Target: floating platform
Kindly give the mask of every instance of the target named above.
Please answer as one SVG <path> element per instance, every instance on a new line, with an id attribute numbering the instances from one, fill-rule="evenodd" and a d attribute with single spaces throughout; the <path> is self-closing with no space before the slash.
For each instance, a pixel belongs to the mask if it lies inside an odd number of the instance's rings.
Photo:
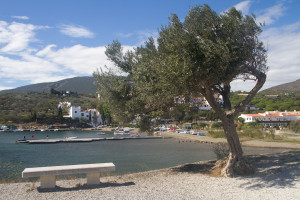
<path id="1" fill-rule="evenodd" d="M 151 136 L 147 137 L 119 137 L 101 138 L 84 138 L 66 139 L 44 139 L 22 140 L 17 140 L 16 143 L 21 143 L 38 144 L 44 144 L 63 143 L 70 143 L 89 142 L 97 141 L 110 140 L 116 140 L 135 139 L 162 139 L 165 137 L 159 136 Z"/>

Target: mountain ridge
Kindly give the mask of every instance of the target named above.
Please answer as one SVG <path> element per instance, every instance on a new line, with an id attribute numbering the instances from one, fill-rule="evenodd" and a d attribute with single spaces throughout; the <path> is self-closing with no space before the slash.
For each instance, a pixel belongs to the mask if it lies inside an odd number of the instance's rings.
<path id="1" fill-rule="evenodd" d="M 33 84 L 19 87 L 13 89 L 5 90 L 0 91 L 0 93 L 28 93 L 32 92 L 43 93 L 49 93 L 51 89 L 53 89 L 59 91 L 69 91 L 76 92 L 80 94 L 96 94 L 97 89 L 96 82 L 94 78 L 89 76 L 85 76 L 81 77 L 77 77 L 65 79 L 55 82 L 50 82 Z"/>
<path id="2" fill-rule="evenodd" d="M 97 88 L 96 81 L 93 77 L 89 76 L 84 76 L 82 77 L 77 77 L 65 79 L 56 82 L 52 82 L 40 83 L 23 86 L 17 88 L 6 90 L 4 90 L 0 91 L 0 93 L 28 93 L 32 92 L 43 93 L 49 93 L 51 89 L 54 89 L 58 91 L 69 91 L 76 92 L 80 94 L 96 94 Z M 259 93 L 265 93 L 288 92 L 299 92 L 300 90 L 300 79 L 298 79 L 298 80 L 291 82 L 278 85 L 264 90 Z"/>
<path id="3" fill-rule="evenodd" d="M 297 80 L 292 82 L 290 82 L 286 83 L 271 87 L 271 88 L 266 89 L 260 92 L 268 93 L 267 92 L 271 93 L 270 92 L 299 92 L 300 90 L 300 79 Z"/>

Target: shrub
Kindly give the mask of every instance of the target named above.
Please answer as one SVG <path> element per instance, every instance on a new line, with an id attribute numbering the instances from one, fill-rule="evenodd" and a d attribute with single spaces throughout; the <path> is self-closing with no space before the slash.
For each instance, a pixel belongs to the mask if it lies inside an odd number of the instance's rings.
<path id="1" fill-rule="evenodd" d="M 297 121 L 293 121 L 290 123 L 290 127 L 295 133 L 299 133 L 300 131 L 300 120 L 295 120 Z"/>
<path id="2" fill-rule="evenodd" d="M 217 123 L 213 123 L 211 127 L 212 128 L 221 129 L 223 126 L 222 122 L 215 122 Z"/>
<path id="3" fill-rule="evenodd" d="M 246 129 L 241 133 L 238 135 L 243 136 L 254 138 L 263 138 L 263 134 L 261 130 L 256 128 L 247 128 L 249 129 Z"/>
<path id="4" fill-rule="evenodd" d="M 227 157 L 229 154 L 229 147 L 227 143 L 218 143 L 216 144 L 215 144 L 211 147 L 213 148 L 213 152 L 216 154 L 217 158 L 217 159 L 221 159 Z"/>
<path id="5" fill-rule="evenodd" d="M 209 131 L 208 134 L 208 136 L 210 136 L 214 138 L 225 138 L 225 134 L 224 131 Z"/>

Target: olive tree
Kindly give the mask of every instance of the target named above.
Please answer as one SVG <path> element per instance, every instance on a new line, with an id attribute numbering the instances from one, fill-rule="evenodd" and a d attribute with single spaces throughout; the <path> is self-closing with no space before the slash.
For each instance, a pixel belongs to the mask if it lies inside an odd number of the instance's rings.
<path id="1" fill-rule="evenodd" d="M 213 11 L 208 5 L 193 7 L 182 23 L 176 14 L 170 16 L 170 22 L 159 30 L 159 35 L 156 41 L 151 37 L 145 44 L 123 54 L 121 44 L 117 41 L 107 47 L 108 58 L 112 61 L 123 71 L 127 73 L 126 77 L 122 77 L 115 88 L 112 83 L 107 86 L 109 82 L 106 78 L 114 76 L 108 73 L 94 73 L 102 90 L 111 94 L 104 96 L 113 98 L 116 87 L 123 94 L 122 105 L 123 113 L 140 114 L 148 115 L 153 112 L 158 116 L 176 103 L 175 98 L 180 98 L 189 103 L 190 96 L 203 95 L 222 122 L 230 153 L 226 160 L 222 160 L 222 175 L 227 176 L 232 176 L 236 173 L 245 174 L 254 172 L 254 168 L 245 158 L 234 124 L 234 119 L 245 107 L 262 87 L 266 79 L 266 73 L 268 69 L 266 65 L 266 51 L 259 37 L 262 27 L 256 23 L 254 16 L 245 16 L 234 8 L 220 14 Z M 248 96 L 234 107 L 231 106 L 230 98 L 231 82 L 238 79 L 247 80 L 254 80 L 255 84 Z M 214 100 L 215 93 L 222 95 L 224 102 L 223 107 Z M 120 77 L 114 77 L 114 79 L 120 80 Z M 107 84 L 105 90 L 102 84 Z M 128 101 L 123 101 L 125 97 Z"/>

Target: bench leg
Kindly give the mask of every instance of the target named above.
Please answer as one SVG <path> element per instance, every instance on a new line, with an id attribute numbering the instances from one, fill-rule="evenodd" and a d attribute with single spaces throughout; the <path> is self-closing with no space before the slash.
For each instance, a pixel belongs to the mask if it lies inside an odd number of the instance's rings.
<path id="1" fill-rule="evenodd" d="M 100 184 L 100 173 L 98 172 L 93 172 L 91 173 L 87 173 L 87 185 L 91 185 Z"/>
<path id="2" fill-rule="evenodd" d="M 47 176 L 41 176 L 40 179 L 41 184 L 40 187 L 43 188 L 55 188 L 56 182 L 56 177 L 51 175 Z"/>

